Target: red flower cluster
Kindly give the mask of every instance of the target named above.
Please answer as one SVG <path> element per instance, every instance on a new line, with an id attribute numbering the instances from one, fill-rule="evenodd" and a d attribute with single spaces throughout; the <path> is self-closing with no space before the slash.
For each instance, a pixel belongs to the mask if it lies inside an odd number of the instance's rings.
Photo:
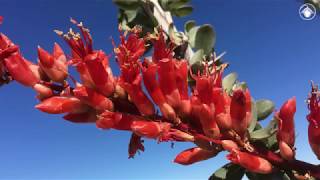
<path id="1" fill-rule="evenodd" d="M 317 85 L 312 84 L 312 88 L 311 92 L 309 96 L 308 103 L 308 107 L 310 111 L 310 112 L 307 116 L 309 123 L 308 131 L 309 143 L 313 151 L 316 155 L 319 160 L 320 158 L 320 112 L 320 103 L 319 90 Z"/>
<path id="2" fill-rule="evenodd" d="M 136 27 L 120 35 L 120 44 L 115 46 L 114 51 L 121 73 L 118 77 L 113 75 L 109 62 L 109 57 L 101 50 L 94 50 L 89 30 L 85 28 L 82 24 L 70 19 L 79 29 L 82 35 L 71 30 L 65 34 L 60 31 L 56 31 L 71 48 L 71 56 L 67 57 L 59 45 L 55 43 L 52 54 L 41 48 L 38 48 L 38 64 L 34 64 L 23 57 L 18 46 L 13 43 L 4 34 L 0 34 L 0 75 L 2 81 L 13 79 L 21 84 L 32 88 L 37 92 L 40 103 L 35 107 L 44 112 L 52 114 L 65 114 L 63 118 L 72 122 L 79 123 L 94 122 L 98 128 L 131 131 L 132 135 L 129 146 L 129 157 L 133 157 L 139 150 L 144 151 L 142 138 L 149 138 L 161 141 L 180 141 L 193 142 L 199 146 L 181 152 L 174 160 L 178 164 L 189 165 L 216 156 L 220 151 L 226 150 L 231 153 L 226 157 L 231 161 L 257 173 L 270 173 L 273 168 L 270 162 L 257 154 L 246 151 L 245 146 L 241 147 L 230 134 L 235 135 L 242 143 L 248 141 L 247 129 L 252 119 L 251 104 L 251 97 L 248 89 L 237 87 L 229 94 L 222 88 L 222 75 L 225 66 L 205 65 L 202 73 L 192 74 L 188 62 L 183 59 L 176 59 L 173 52 L 174 46 L 168 44 L 164 33 L 160 29 L 158 33 L 141 38 L 141 29 Z M 294 127 L 293 118 L 295 111 L 295 97 L 285 103 L 276 115 L 279 123 L 278 138 L 281 156 L 285 159 L 290 160 L 294 159 Z M 310 122 L 309 131 L 310 144 L 317 155 L 320 156 L 319 141 L 320 134 L 317 130 L 320 119 L 318 92 L 314 87 L 309 102 L 310 113 L 308 117 Z M 79 73 L 81 81 L 79 82 L 68 73 L 68 65 L 74 66 Z M 153 46 L 153 52 L 152 57 L 144 57 L 146 50 L 146 41 L 151 42 Z M 188 87 L 188 73 L 196 82 L 194 87 Z"/>

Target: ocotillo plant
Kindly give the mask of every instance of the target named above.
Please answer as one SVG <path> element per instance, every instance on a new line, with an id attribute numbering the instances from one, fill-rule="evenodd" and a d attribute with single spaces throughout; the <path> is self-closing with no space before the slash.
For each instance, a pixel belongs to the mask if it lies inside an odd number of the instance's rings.
<path id="1" fill-rule="evenodd" d="M 244 82 L 238 82 L 235 72 L 224 76 L 223 72 L 229 65 L 222 60 L 223 54 L 217 56 L 214 50 L 215 33 L 211 25 L 196 26 L 194 21 L 186 22 L 184 32 L 179 32 L 173 24 L 172 15 L 180 17 L 190 13 L 192 9 L 187 0 L 114 0 L 115 4 L 119 6 L 119 22 L 120 44 L 113 43 L 113 51 L 121 72 L 119 76 L 114 75 L 109 63 L 110 58 L 104 51 L 95 49 L 92 36 L 82 22 L 71 19 L 71 23 L 78 28 L 78 32 L 71 30 L 66 33 L 59 30 L 54 31 L 70 46 L 71 54 L 67 56 L 56 42 L 51 53 L 38 46 L 38 62 L 34 63 L 24 58 L 17 45 L 6 36 L 0 33 L 0 84 L 3 85 L 15 81 L 36 91 L 39 104 L 35 107 L 41 111 L 51 114 L 64 114 L 63 118 L 73 123 L 95 123 L 99 129 L 112 129 L 132 132 L 128 150 L 129 158 L 133 158 L 138 151 L 144 151 L 143 138 L 153 139 L 159 142 L 167 141 L 192 142 L 194 147 L 183 151 L 175 157 L 174 162 L 183 165 L 188 165 L 212 158 L 222 151 L 230 152 L 226 158 L 230 162 L 214 173 L 209 179 L 240 179 L 245 175 L 251 179 L 320 179 L 320 166 L 295 159 L 295 142 L 294 115 L 296 111 L 296 101 L 295 97 L 284 102 L 279 111 L 274 112 L 274 104 L 269 100 L 255 100 L 251 97 L 249 89 Z M 310 112 L 307 116 L 309 123 L 309 145 L 320 160 L 320 102 L 318 87 L 313 84 L 307 101 Z M 263 128 L 259 122 L 273 113 L 273 117 L 268 126 Z M 68 68 L 75 68 L 79 75 L 79 80 L 69 73 Z M 0 24 L 4 21 L 0 15 Z"/>

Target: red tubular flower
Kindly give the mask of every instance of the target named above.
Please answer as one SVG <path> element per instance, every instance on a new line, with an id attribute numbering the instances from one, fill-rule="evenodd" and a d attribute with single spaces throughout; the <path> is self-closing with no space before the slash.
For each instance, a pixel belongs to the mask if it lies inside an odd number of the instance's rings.
<path id="1" fill-rule="evenodd" d="M 4 23 L 3 22 L 3 18 L 4 17 L 0 16 L 0 24 Z"/>
<path id="2" fill-rule="evenodd" d="M 116 48 L 114 50 L 115 53 L 119 64 L 122 65 L 129 63 L 137 62 L 140 57 L 144 54 L 145 50 L 145 42 L 143 38 L 139 38 L 138 35 L 141 31 L 142 30 L 136 27 L 137 28 L 133 28 L 128 36 L 127 41 L 122 33 L 120 36 L 121 44 Z"/>
<path id="3" fill-rule="evenodd" d="M 252 172 L 264 174 L 268 174 L 272 172 L 272 164 L 268 161 L 265 159 L 258 156 L 254 155 L 244 152 L 238 151 L 240 150 L 233 149 L 231 153 L 228 156 L 227 154 L 227 159 L 228 159 L 233 163 L 238 164 L 243 167 Z"/>
<path id="4" fill-rule="evenodd" d="M 105 112 L 99 115 L 98 114 L 98 119 L 96 123 L 96 125 L 98 128 L 107 129 L 111 129 L 109 128 L 120 130 L 125 130 L 129 131 L 131 130 L 131 126 L 133 122 L 136 118 L 134 116 L 123 114 L 116 112 L 105 111 Z"/>
<path id="5" fill-rule="evenodd" d="M 223 140 L 222 139 L 221 144 L 223 148 L 224 149 L 230 152 L 232 152 L 233 149 L 238 150 L 239 148 L 237 144 L 238 143 L 233 142 L 235 141 L 229 140 Z"/>
<path id="6" fill-rule="evenodd" d="M 196 77 L 194 77 L 196 80 L 196 86 L 195 93 L 202 103 L 209 104 L 213 103 L 212 91 L 214 87 L 213 88 L 212 80 L 211 76 L 210 76 L 207 74 L 204 75 Z"/>
<path id="7" fill-rule="evenodd" d="M 171 59 L 173 57 L 172 54 L 172 48 L 168 47 L 167 46 L 165 39 L 163 30 L 161 28 L 160 31 L 158 35 L 159 36 L 155 38 L 153 42 L 154 49 L 152 58 L 153 62 L 158 63 L 158 61 L 159 61 L 166 58 Z"/>
<path id="8" fill-rule="evenodd" d="M 192 148 L 185 150 L 177 155 L 174 161 L 176 163 L 183 165 L 188 165 L 205 160 L 206 160 L 215 156 L 218 154 L 218 151 L 210 151 L 202 149 L 198 147 L 193 147 L 195 148 Z"/>
<path id="9" fill-rule="evenodd" d="M 52 114 L 72 113 L 80 113 L 85 112 L 88 110 L 88 106 L 82 102 L 77 98 L 73 97 L 66 97 L 58 96 L 54 96 L 43 101 L 39 104 L 34 107 L 40 110 L 40 111 Z"/>
<path id="10" fill-rule="evenodd" d="M 142 71 L 144 83 L 145 87 L 155 103 L 159 106 L 160 110 L 164 117 L 168 119 L 176 122 L 176 114 L 173 108 L 167 102 L 160 88 L 156 78 L 157 74 L 157 65 L 150 62 L 145 61 L 143 68 L 142 66 Z"/>
<path id="11" fill-rule="evenodd" d="M 174 61 L 175 66 L 174 73 L 175 71 L 175 75 L 176 85 L 179 91 L 180 96 L 181 100 L 180 104 L 178 108 L 179 114 L 183 116 L 189 115 L 191 112 L 191 104 L 188 93 L 188 81 L 187 83 L 188 76 L 188 66 L 187 61 L 183 60 L 177 61 L 178 60 Z"/>
<path id="12" fill-rule="evenodd" d="M 51 97 L 55 94 L 54 93 L 52 89 L 42 84 L 38 83 L 34 85 L 33 88 L 38 94 L 37 98 L 41 100 Z"/>
<path id="13" fill-rule="evenodd" d="M 320 160 L 320 102 L 318 86 L 316 86 L 312 84 L 312 90 L 309 96 L 308 101 L 308 107 L 310 112 L 307 116 L 308 122 L 309 120 L 308 135 L 309 143 L 313 151 L 319 160 Z"/>
<path id="14" fill-rule="evenodd" d="M 3 50 L 4 50 L 10 47 L 15 46 L 14 44 L 7 36 L 2 33 L 0 33 L 0 49 Z"/>
<path id="15" fill-rule="evenodd" d="M 66 56 L 60 46 L 56 43 L 54 45 L 53 53 L 52 55 L 43 49 L 39 47 L 38 48 L 39 64 L 41 68 L 47 75 L 50 79 L 56 82 L 62 82 L 67 78 L 68 74 L 68 69 Z"/>
<path id="16" fill-rule="evenodd" d="M 240 89 L 234 90 L 233 93 L 230 108 L 230 112 L 232 123 L 233 128 L 239 135 L 243 137 L 246 132 L 251 120 L 251 97 L 248 89 L 244 90 Z"/>
<path id="17" fill-rule="evenodd" d="M 214 118 L 215 109 L 213 104 L 212 103 L 209 107 L 207 104 L 201 104 L 199 101 L 198 102 L 196 97 L 194 97 L 191 102 L 192 104 L 192 114 L 200 121 L 202 128 L 203 131 L 208 137 L 215 138 L 219 137 L 220 133 L 220 131 L 218 127 Z"/>
<path id="18" fill-rule="evenodd" d="M 176 85 L 178 89 L 182 100 L 186 100 L 189 99 L 188 90 L 188 84 L 187 80 L 188 76 L 188 64 L 186 60 L 175 60 L 174 63 L 174 69 Z"/>
<path id="19" fill-rule="evenodd" d="M 296 111 L 296 100 L 295 96 L 284 103 L 281 108 L 279 112 L 276 113 L 276 117 L 278 121 L 278 128 L 277 137 L 279 144 L 280 152 L 283 158 L 290 160 L 294 158 L 294 150 L 292 149 L 294 145 L 295 140 L 294 115 Z"/>
<path id="20" fill-rule="evenodd" d="M 230 98 L 225 91 L 224 92 L 222 88 L 214 88 L 212 92 L 214 100 L 213 99 L 215 106 L 215 119 L 220 129 L 231 129 L 232 127 L 232 122 L 230 112 L 230 105 L 231 101 Z"/>
<path id="21" fill-rule="evenodd" d="M 159 140 L 160 141 L 174 141 L 189 142 L 193 142 L 195 141 L 195 137 L 189 134 L 179 130 L 171 128 L 167 133 L 162 134 L 162 135 Z"/>
<path id="22" fill-rule="evenodd" d="M 161 60 L 158 63 L 159 68 L 158 69 L 158 74 L 159 86 L 166 99 L 166 100 L 170 106 L 171 105 L 175 109 L 180 106 L 180 95 L 179 91 L 177 87 L 176 81 L 176 77 L 174 61 L 176 61 L 177 60 L 169 59 L 166 58 Z"/>
<path id="23" fill-rule="evenodd" d="M 18 46 L 14 45 L 10 39 L 6 36 L 4 34 L 0 33 L 0 62 L 1 72 L 0 76 L 4 75 L 4 72 L 8 71 L 12 78 L 18 82 L 26 86 L 32 87 L 34 85 L 39 81 L 40 77 L 39 71 L 39 67 L 24 59 L 19 52 L 19 50 Z"/>
<path id="24" fill-rule="evenodd" d="M 132 122 L 131 128 L 134 133 L 142 137 L 148 137 L 146 138 L 156 139 L 162 136 L 162 134 L 165 134 L 170 130 L 171 126 L 169 123 L 163 122 L 157 122 L 138 120 L 136 120 Z"/>
<path id="25" fill-rule="evenodd" d="M 39 79 L 34 73 L 28 64 L 28 61 L 23 58 L 19 53 L 15 53 L 8 57 L 9 58 L 4 59 L 5 65 L 8 71 L 13 78 L 15 80 L 23 85 L 31 87 L 35 85 L 38 81 L 39 83 Z M 30 61 L 29 64 L 31 64 Z"/>
<path id="26" fill-rule="evenodd" d="M 113 80 L 112 74 L 107 71 L 103 61 L 107 61 L 104 63 L 108 65 L 108 58 L 102 51 L 98 51 L 98 52 L 93 53 L 86 56 L 84 60 L 90 76 L 94 83 L 96 88 L 98 91 L 106 96 L 109 96 L 113 94 L 115 89 L 114 82 L 114 78 Z"/>
<path id="27" fill-rule="evenodd" d="M 79 73 L 81 81 L 82 82 L 84 86 L 89 87 L 94 89 L 95 87 L 95 85 L 89 73 L 88 68 L 84 65 L 86 64 L 80 63 L 76 65 L 76 68 Z"/>
<path id="28" fill-rule="evenodd" d="M 142 82 L 141 84 L 142 77 L 140 73 L 140 67 L 138 63 L 139 58 L 144 54 L 145 50 L 145 45 L 144 47 L 145 42 L 143 39 L 138 37 L 138 33 L 142 30 L 138 28 L 133 28 L 130 33 L 126 41 L 125 35 L 121 34 L 120 38 L 121 42 L 119 46 L 114 48 L 114 51 L 116 55 L 118 64 L 119 64 L 121 70 L 121 74 L 119 84 L 129 95 L 130 100 L 135 104 L 139 111 L 143 115 L 150 115 L 154 114 L 155 110 L 153 104 L 142 90 Z M 114 44 L 115 47 L 115 43 Z"/>
<path id="29" fill-rule="evenodd" d="M 121 75 L 119 83 L 121 87 L 125 89 L 133 103 L 136 105 L 139 111 L 142 115 L 153 115 L 155 111 L 153 103 L 152 103 L 143 91 L 141 81 L 142 81 L 142 77 L 139 71 L 139 68 L 137 64 L 133 64 L 130 66 L 125 66 L 125 65 L 121 67 Z"/>
<path id="30" fill-rule="evenodd" d="M 82 101 L 95 109 L 99 111 L 103 111 L 107 110 L 112 111 L 114 107 L 113 106 L 113 102 L 108 98 L 99 93 L 92 89 L 87 87 L 83 86 L 80 85 L 73 90 L 74 95 Z"/>
<path id="31" fill-rule="evenodd" d="M 82 34 L 82 38 L 77 32 L 77 34 L 71 30 L 66 34 L 62 34 L 64 32 L 56 31 L 58 35 L 62 36 L 71 48 L 72 50 L 73 60 L 72 58 L 71 63 L 77 66 L 77 69 L 81 75 L 81 80 L 83 81 L 84 85 L 88 85 L 88 87 L 94 88 L 98 91 L 106 96 L 112 95 L 115 89 L 113 76 L 110 69 L 108 61 L 108 57 L 104 54 L 102 50 L 96 51 L 93 50 L 92 39 L 88 29 L 84 28 L 83 24 L 77 22 L 73 19 L 70 19 L 72 23 L 76 24 Z"/>
<path id="32" fill-rule="evenodd" d="M 143 140 L 140 139 L 142 138 L 134 133 L 132 133 L 130 141 L 128 150 L 129 156 L 129 158 L 134 158 L 135 154 L 140 151 L 142 151 L 143 152 L 145 148 L 144 147 L 142 143 L 143 143 Z"/>

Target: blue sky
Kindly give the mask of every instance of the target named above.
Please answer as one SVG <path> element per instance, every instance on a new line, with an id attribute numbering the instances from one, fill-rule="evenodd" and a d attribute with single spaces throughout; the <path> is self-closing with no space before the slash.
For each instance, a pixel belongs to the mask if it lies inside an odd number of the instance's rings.
<path id="1" fill-rule="evenodd" d="M 170 143 L 158 144 L 154 141 L 145 141 L 146 151 L 133 159 L 127 160 L 127 146 L 131 134 L 124 132 L 97 130 L 94 125 L 77 125 L 64 121 L 58 116 L 44 114 L 34 109 L 37 102 L 33 91 L 15 83 L 0 88 L 0 147 L 0 179 L 152 179 L 206 179 L 219 167 L 226 163 L 224 152 L 213 159 L 190 166 L 182 166 L 172 163 L 176 154 L 193 145 L 185 143 L 176 143 L 174 149 L 170 148 Z M 213 25 L 217 33 L 217 39 L 216 48 L 218 52 L 227 51 L 225 58 L 231 65 L 227 72 L 237 71 L 241 80 L 246 81 L 255 99 L 266 98 L 273 100 L 278 108 L 287 99 L 293 96 L 297 97 L 296 127 L 297 133 L 297 158 L 314 163 L 319 163 L 311 151 L 307 142 L 307 122 L 305 118 L 307 111 L 305 100 L 310 88 L 310 80 L 320 83 L 320 48 L 320 16 L 311 21 L 304 21 L 299 17 L 298 10 L 302 2 L 290 0 L 245 0 L 240 3 L 236 0 L 227 1 L 217 0 L 193 0 L 195 10 L 190 17 L 175 20 L 179 29 L 183 28 L 184 22 L 190 19 L 196 20 L 198 24 L 208 23 Z M 0 31 L 8 35 L 15 43 L 19 44 L 25 57 L 35 62 L 37 53 L 36 49 L 37 45 L 50 50 L 55 42 L 65 45 L 52 29 L 66 30 L 70 27 L 69 16 L 82 21 L 90 28 L 94 38 L 94 47 L 104 49 L 108 54 L 112 52 L 110 37 L 117 38 L 117 9 L 109 0 L 57 1 L 36 0 L 30 1 L 6 0 L 0 0 L 0 15 L 4 16 L 4 24 L 0 27 Z"/>

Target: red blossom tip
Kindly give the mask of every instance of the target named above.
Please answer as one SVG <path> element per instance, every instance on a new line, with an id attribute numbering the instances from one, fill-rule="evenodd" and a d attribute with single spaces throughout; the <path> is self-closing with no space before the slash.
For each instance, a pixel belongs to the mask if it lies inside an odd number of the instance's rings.
<path id="1" fill-rule="evenodd" d="M 38 47 L 38 55 L 40 62 L 43 66 L 47 68 L 51 68 L 52 67 L 54 63 L 54 59 L 52 55 L 50 53 L 43 49 L 39 46 Z"/>
<path id="2" fill-rule="evenodd" d="M 272 172 L 273 170 L 272 164 L 268 161 L 265 159 L 258 156 L 254 155 L 244 152 L 238 151 L 240 150 L 233 149 L 231 153 L 228 156 L 227 154 L 227 159 L 236 164 L 238 164 L 252 172 L 264 174 L 268 174 Z"/>
<path id="3" fill-rule="evenodd" d="M 39 104 L 34 107 L 38 109 L 38 110 L 51 114 L 73 113 L 79 113 L 86 112 L 88 108 L 86 105 L 81 102 L 78 98 L 72 97 L 66 97 L 54 96 L 43 101 Z"/>
<path id="4" fill-rule="evenodd" d="M 206 160 L 215 156 L 218 154 L 218 151 L 210 151 L 202 149 L 198 147 L 194 147 L 196 148 L 192 148 L 182 151 L 184 152 L 179 153 L 174 160 L 174 162 L 183 165 L 188 165 L 205 160 Z"/>

